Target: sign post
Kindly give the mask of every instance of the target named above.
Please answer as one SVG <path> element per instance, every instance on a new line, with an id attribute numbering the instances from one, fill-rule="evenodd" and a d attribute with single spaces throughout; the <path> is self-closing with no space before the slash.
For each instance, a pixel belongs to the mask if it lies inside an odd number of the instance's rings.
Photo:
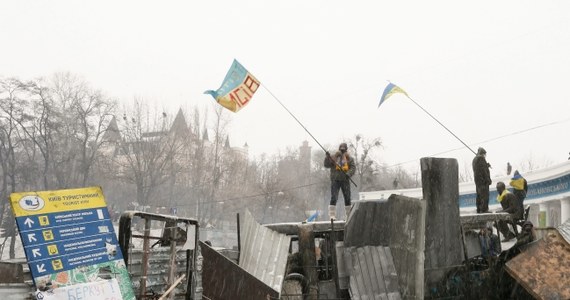
<path id="1" fill-rule="evenodd" d="M 75 291 L 80 287 L 83 294 L 77 296 L 77 299 L 120 299 L 128 300 L 135 299 L 131 283 L 114 230 L 101 188 L 96 186 L 88 188 L 20 193 L 11 193 L 10 200 L 33 280 L 38 292 L 37 299 L 68 299 L 68 289 Z"/>

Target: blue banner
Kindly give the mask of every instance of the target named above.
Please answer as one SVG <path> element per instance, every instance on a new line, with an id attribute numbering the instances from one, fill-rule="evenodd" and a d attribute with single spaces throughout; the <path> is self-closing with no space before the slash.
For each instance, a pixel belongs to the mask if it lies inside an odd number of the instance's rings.
<path id="1" fill-rule="evenodd" d="M 556 178 L 540 182 L 534 183 L 528 185 L 528 191 L 525 200 L 531 200 L 570 192 L 570 173 Z M 466 207 L 476 207 L 476 193 L 470 193 L 468 194 L 463 194 L 459 196 L 459 205 L 461 208 Z M 490 191 L 489 204 L 499 204 L 497 201 L 497 193 L 494 189 Z"/>

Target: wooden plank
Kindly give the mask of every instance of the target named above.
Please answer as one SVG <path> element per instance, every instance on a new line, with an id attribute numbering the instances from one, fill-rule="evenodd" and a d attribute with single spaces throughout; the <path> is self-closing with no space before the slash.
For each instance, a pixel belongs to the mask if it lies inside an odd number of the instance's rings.
<path id="1" fill-rule="evenodd" d="M 507 272 L 531 294 L 538 299 L 570 299 L 570 258 L 570 246 L 560 233 L 556 231 L 550 232 L 541 240 L 528 246 L 526 250 L 508 262 L 507 261 L 506 268 Z"/>

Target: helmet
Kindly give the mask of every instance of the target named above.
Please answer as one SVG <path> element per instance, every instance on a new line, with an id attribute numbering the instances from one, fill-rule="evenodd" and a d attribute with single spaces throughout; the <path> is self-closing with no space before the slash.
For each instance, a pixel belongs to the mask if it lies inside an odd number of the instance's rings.
<path id="1" fill-rule="evenodd" d="M 481 147 L 479 147 L 478 150 L 477 154 L 482 154 L 480 155 L 485 154 L 487 153 L 485 149 Z"/>
<path id="2" fill-rule="evenodd" d="M 341 143 L 339 146 L 339 150 L 342 149 L 343 149 L 347 150 L 348 148 L 347 144 L 345 143 Z"/>

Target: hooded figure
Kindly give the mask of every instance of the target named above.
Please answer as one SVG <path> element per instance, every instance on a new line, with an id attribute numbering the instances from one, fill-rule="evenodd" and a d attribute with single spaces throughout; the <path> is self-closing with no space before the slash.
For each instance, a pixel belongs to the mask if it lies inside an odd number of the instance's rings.
<path id="1" fill-rule="evenodd" d="M 489 198 L 489 186 L 492 182 L 490 175 L 489 169 L 490 165 L 486 162 L 486 150 L 481 147 L 478 150 L 477 154 L 473 160 L 472 163 L 476 188 L 476 197 L 477 213 L 485 213 L 489 212 L 488 208 Z"/>
<path id="2" fill-rule="evenodd" d="M 510 184 L 513 188 L 513 195 L 514 193 L 522 204 L 523 202 L 526 197 L 526 196 L 528 189 L 528 184 L 526 179 L 521 175 L 520 174 L 518 170 L 515 170 L 515 171 L 512 178 L 511 179 Z"/>
<path id="3" fill-rule="evenodd" d="M 326 156 L 324 162 L 324 167 L 330 169 L 331 189 L 331 198 L 329 208 L 329 218 L 335 220 L 336 218 L 336 205 L 338 198 L 339 190 L 342 190 L 345 206 L 346 219 L 350 213 L 351 207 L 350 177 L 354 175 L 355 169 L 354 159 L 347 152 L 348 148 L 346 143 L 341 143 L 339 146 L 339 150 L 333 155 L 326 151 Z"/>

